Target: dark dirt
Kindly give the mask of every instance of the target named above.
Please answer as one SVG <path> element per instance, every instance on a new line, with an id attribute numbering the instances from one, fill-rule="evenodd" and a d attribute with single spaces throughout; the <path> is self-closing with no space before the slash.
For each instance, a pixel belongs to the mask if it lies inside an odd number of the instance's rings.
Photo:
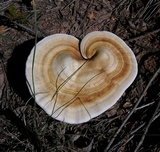
<path id="1" fill-rule="evenodd" d="M 89 32 L 99 30 L 111 31 L 123 39 L 132 49 L 138 61 L 138 74 L 136 79 L 133 84 L 129 87 L 117 103 L 112 108 L 101 115 L 93 119 L 86 123 L 77 125 L 70 125 L 51 118 L 38 106 L 35 107 L 35 102 L 30 97 L 25 81 L 25 64 L 28 54 L 35 43 L 34 18 L 33 0 L 23 1 L 1 0 L 0 5 L 0 100 L 0 152 L 34 151 L 61 152 L 101 152 L 105 151 L 110 152 L 156 152 L 160 151 L 160 78 L 160 4 L 159 0 L 150 0 L 146 1 L 142 0 L 121 0 L 123 1 L 115 0 L 114 1 L 108 0 L 85 0 L 81 1 L 77 0 L 37 0 L 37 16 L 38 40 L 48 35 L 59 33 L 65 33 L 70 34 L 81 39 Z M 12 5 L 12 11 L 9 9 Z"/>

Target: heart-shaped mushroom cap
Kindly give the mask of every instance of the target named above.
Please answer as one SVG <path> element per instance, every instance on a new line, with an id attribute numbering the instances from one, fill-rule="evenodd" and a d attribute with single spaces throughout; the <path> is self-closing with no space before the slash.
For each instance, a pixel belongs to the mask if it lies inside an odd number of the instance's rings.
<path id="1" fill-rule="evenodd" d="M 131 85 L 137 74 L 137 61 L 132 51 L 121 38 L 112 33 L 105 31 L 96 31 L 88 34 L 83 38 L 81 42 L 76 38 L 70 35 L 64 34 L 55 34 L 47 37 L 36 44 L 36 52 L 34 47 L 28 58 L 26 65 L 26 76 L 31 93 L 35 92 L 35 100 L 49 115 L 58 120 L 73 124 L 83 123 L 99 115 L 114 105 L 126 89 Z M 35 51 L 35 57 L 33 60 L 34 50 Z M 34 86 L 33 83 L 33 78 L 34 80 Z M 34 66 L 32 71 L 33 64 Z"/>

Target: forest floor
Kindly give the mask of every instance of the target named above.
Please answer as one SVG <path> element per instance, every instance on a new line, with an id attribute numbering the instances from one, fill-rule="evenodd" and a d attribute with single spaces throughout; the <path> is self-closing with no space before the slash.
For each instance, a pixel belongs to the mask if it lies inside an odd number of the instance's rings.
<path id="1" fill-rule="evenodd" d="M 119 0 L 96 0 L 82 0 L 36 0 L 36 6 L 33 0 L 24 1 L 18 0 L 1 0 L 0 3 L 0 152 L 20 152 L 24 151 L 51 152 L 135 152 L 160 152 L 160 71 L 160 4 L 159 0 Z M 37 38 L 41 39 L 46 36 L 57 33 L 64 33 L 69 34 L 81 39 L 88 33 L 94 31 L 109 31 L 114 33 L 123 39 L 133 51 L 136 57 L 138 64 L 138 74 L 135 80 L 115 105 L 111 108 L 99 116 L 85 123 L 77 125 L 72 125 L 52 119 L 36 104 L 36 109 L 33 99 L 30 100 L 30 96 L 25 83 L 25 66 L 26 58 L 35 43 L 35 13 L 37 22 Z"/>

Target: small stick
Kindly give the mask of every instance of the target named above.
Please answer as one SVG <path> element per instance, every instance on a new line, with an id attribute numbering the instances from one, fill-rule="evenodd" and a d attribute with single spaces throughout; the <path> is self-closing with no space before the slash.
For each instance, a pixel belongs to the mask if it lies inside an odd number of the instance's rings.
<path id="1" fill-rule="evenodd" d="M 12 4 L 12 0 L 8 0 L 8 1 L 0 3 L 0 12 L 4 11 L 10 4 L 11 2 Z"/>
<path id="2" fill-rule="evenodd" d="M 137 128 L 131 132 L 128 133 L 125 138 L 124 138 L 115 145 L 112 147 L 113 148 L 109 150 L 111 151 L 116 151 L 115 148 L 120 145 L 122 147 L 126 145 L 130 140 L 134 138 L 135 135 L 134 134 L 139 130 L 146 124 L 144 123 Z"/>
<path id="3" fill-rule="evenodd" d="M 160 72 L 160 67 L 153 76 L 144 90 L 142 94 L 137 102 L 129 114 L 123 122 L 122 124 L 112 138 L 108 145 L 105 149 L 104 152 L 107 152 L 110 148 L 115 139 L 122 129 L 128 120 L 134 112 L 138 106 L 145 95 L 148 89 L 152 83 L 159 74 Z"/>
<path id="4" fill-rule="evenodd" d="M 45 35 L 38 31 L 37 32 L 37 33 L 33 30 L 25 26 L 14 21 L 13 22 L 13 23 L 22 29 L 31 34 L 35 36 L 37 35 L 38 38 L 44 38 L 45 36 Z"/>
<path id="5" fill-rule="evenodd" d="M 156 116 L 158 109 L 159 111 L 160 106 L 160 102 L 158 102 L 157 106 L 152 116 L 147 125 L 143 135 L 141 138 L 141 139 L 138 145 L 134 151 L 135 152 L 137 152 L 139 148 L 140 148 L 142 144 L 149 129 L 149 128 L 151 125 L 155 116 Z"/>
<path id="6" fill-rule="evenodd" d="M 155 102 L 153 100 L 153 102 L 146 104 L 140 107 L 136 108 L 136 110 L 139 110 L 149 106 L 154 104 Z"/>
<path id="7" fill-rule="evenodd" d="M 131 42 L 136 40 L 141 39 L 149 35 L 154 34 L 160 31 L 160 29 L 158 29 L 153 31 L 152 31 L 144 34 L 140 36 L 138 36 L 134 38 L 128 39 L 130 40 L 124 40 L 127 42 Z"/>
<path id="8" fill-rule="evenodd" d="M 155 121 L 159 116 L 160 118 L 160 113 L 158 113 L 154 118 L 152 121 Z"/>

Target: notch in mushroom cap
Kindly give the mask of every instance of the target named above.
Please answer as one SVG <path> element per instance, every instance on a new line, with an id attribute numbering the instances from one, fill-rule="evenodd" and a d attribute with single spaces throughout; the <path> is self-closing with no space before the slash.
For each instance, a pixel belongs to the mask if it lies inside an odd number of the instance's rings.
<path id="1" fill-rule="evenodd" d="M 58 120 L 66 122 L 66 123 L 75 124 L 86 122 L 104 112 L 116 103 L 123 93 L 131 84 L 134 80 L 137 74 L 137 62 L 133 52 L 132 51 L 123 40 L 114 34 L 106 31 L 96 31 L 88 34 L 83 38 L 81 42 L 76 38 L 70 35 L 64 34 L 55 34 L 47 37 L 40 41 L 36 46 L 36 53 L 34 63 L 34 69 L 33 74 L 35 90 L 35 100 L 49 115 Z M 26 76 L 31 92 L 33 92 L 32 71 L 34 48 L 33 48 L 28 58 L 26 65 Z M 80 50 L 79 47 L 79 42 L 80 44 Z"/>

